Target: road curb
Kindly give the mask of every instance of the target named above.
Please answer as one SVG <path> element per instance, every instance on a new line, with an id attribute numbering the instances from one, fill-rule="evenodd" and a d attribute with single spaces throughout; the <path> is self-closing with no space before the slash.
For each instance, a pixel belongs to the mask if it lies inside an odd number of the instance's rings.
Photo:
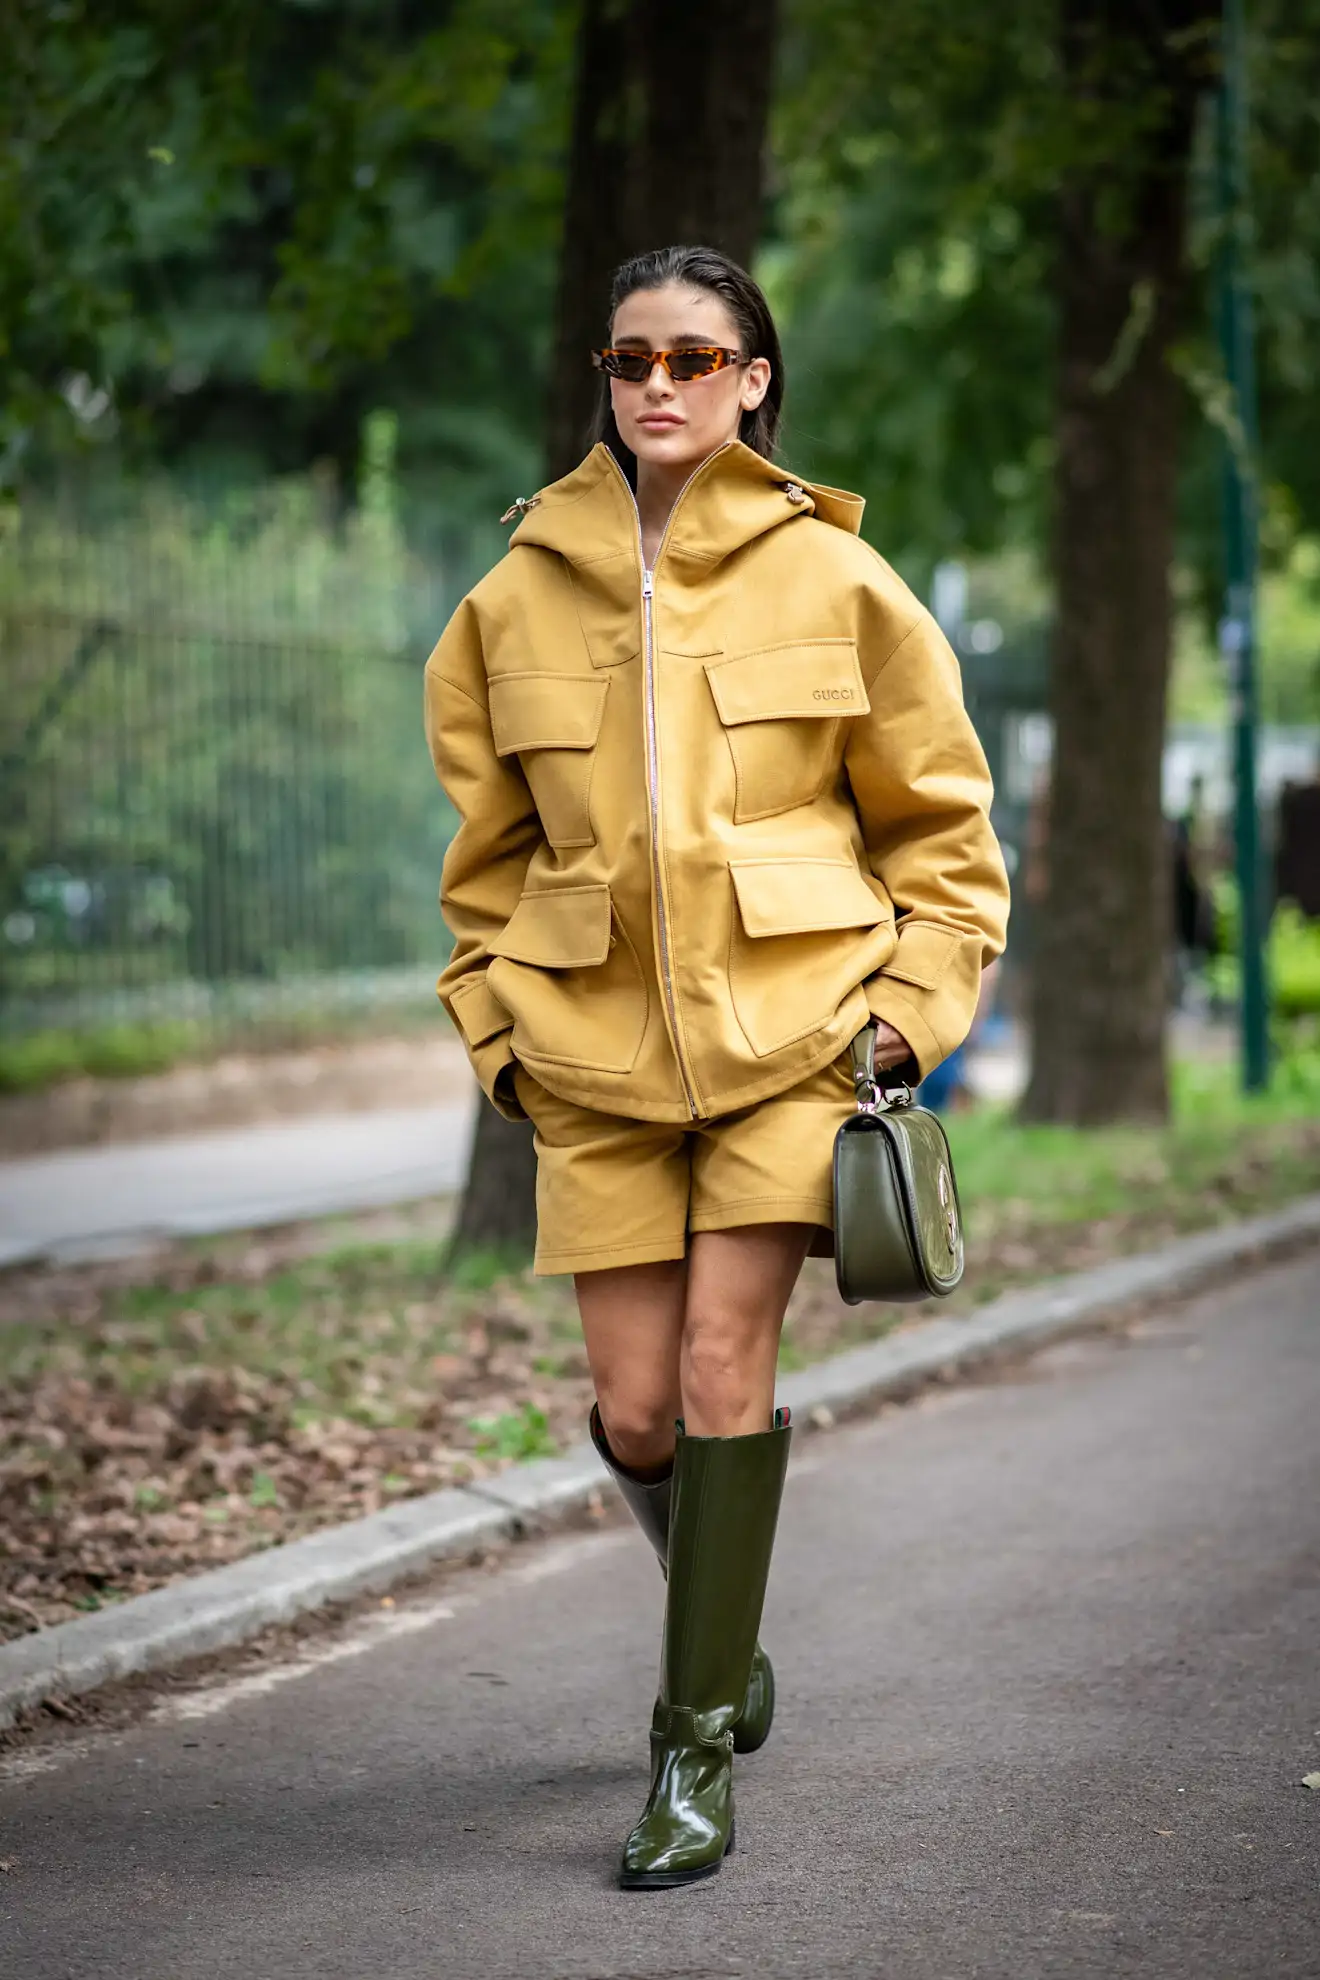
<path id="1" fill-rule="evenodd" d="M 84 1694 L 116 1678 L 171 1666 L 243 1642 L 268 1626 L 329 1603 L 384 1589 L 442 1560 L 460 1560 L 555 1524 L 586 1508 L 607 1477 L 589 1443 L 560 1457 L 533 1462 L 465 1487 L 447 1488 L 0 1646 L 0 1727 L 47 1698 Z M 1096 1327 L 1143 1301 L 1191 1292 L 1220 1273 L 1320 1239 L 1319 1194 L 1276 1213 L 1195 1234 L 1165 1247 L 1002 1296 L 964 1319 L 936 1318 L 783 1378 L 777 1394 L 801 1423 L 829 1422 L 923 1387 Z"/>

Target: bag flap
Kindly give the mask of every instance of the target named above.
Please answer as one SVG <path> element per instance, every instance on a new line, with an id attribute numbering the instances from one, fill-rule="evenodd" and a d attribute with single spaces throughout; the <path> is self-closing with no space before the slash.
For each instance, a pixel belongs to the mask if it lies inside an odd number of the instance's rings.
<path id="1" fill-rule="evenodd" d="M 943 1294 L 957 1284 L 963 1274 L 964 1244 L 960 1206 L 949 1143 L 937 1114 L 919 1105 L 893 1109 L 879 1116 L 894 1151 L 910 1229 L 929 1285 L 933 1292 Z"/>
<path id="2" fill-rule="evenodd" d="M 607 884 L 580 885 L 524 894 L 502 932 L 489 944 L 491 955 L 550 968 L 597 966 L 605 961 L 611 940 L 611 898 Z"/>
<path id="3" fill-rule="evenodd" d="M 743 927 L 751 938 L 856 927 L 870 927 L 893 918 L 893 907 L 874 882 L 874 891 L 854 861 L 810 858 L 765 858 L 729 863 Z"/>
<path id="4" fill-rule="evenodd" d="M 841 638 L 787 643 L 706 663 L 705 670 L 722 724 L 726 726 L 779 718 L 850 716 L 868 712 L 869 705 L 854 640 Z"/>
<path id="5" fill-rule="evenodd" d="M 489 705 L 491 728 L 497 755 L 504 756 L 523 749 L 548 748 L 585 749 L 593 747 L 598 739 L 609 678 L 549 673 L 519 673 L 493 677 L 489 682 Z"/>
<path id="6" fill-rule="evenodd" d="M 469 1045 L 474 1049 L 514 1023 L 513 1017 L 488 988 L 484 971 L 460 981 L 450 994 L 453 1012 Z"/>

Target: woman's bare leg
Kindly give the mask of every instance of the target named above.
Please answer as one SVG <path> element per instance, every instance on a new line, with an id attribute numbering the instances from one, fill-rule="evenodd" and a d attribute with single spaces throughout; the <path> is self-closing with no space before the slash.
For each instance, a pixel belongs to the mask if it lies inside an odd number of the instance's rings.
<path id="1" fill-rule="evenodd" d="M 687 1260 L 677 1260 L 576 1274 L 575 1285 L 586 1347 L 601 1418 L 611 1452 L 622 1466 L 641 1477 L 664 1471 L 674 1457 L 676 1418 L 681 1415 L 679 1366 L 688 1272 Z"/>
<path id="2" fill-rule="evenodd" d="M 779 1339 L 784 1313 L 813 1234 L 812 1224 L 782 1223 L 695 1234 L 690 1238 L 684 1321 L 679 1372 L 685 1428 L 692 1435 L 729 1437 L 771 1428 Z"/>

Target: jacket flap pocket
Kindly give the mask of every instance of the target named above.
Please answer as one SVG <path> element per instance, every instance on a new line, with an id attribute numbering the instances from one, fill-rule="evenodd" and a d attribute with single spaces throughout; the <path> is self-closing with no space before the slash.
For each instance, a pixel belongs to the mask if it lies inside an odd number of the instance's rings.
<path id="1" fill-rule="evenodd" d="M 873 889 L 853 862 L 817 858 L 732 861 L 730 867 L 744 929 L 751 938 L 857 927 L 869 927 L 892 919 L 892 905 Z"/>
<path id="2" fill-rule="evenodd" d="M 857 715 L 870 710 L 854 640 L 826 639 L 818 641 L 793 642 L 706 663 L 706 672 L 721 721 L 726 726 L 771 719 Z"/>
<path id="3" fill-rule="evenodd" d="M 595 745 L 600 729 L 609 678 L 549 673 L 519 673 L 493 677 L 489 683 L 489 706 L 491 727 L 497 755 L 503 756 L 528 748 L 588 749 Z"/>
<path id="4" fill-rule="evenodd" d="M 608 956 L 611 934 L 611 903 L 608 885 L 601 883 L 524 893 L 504 929 L 490 944 L 490 954 L 547 968 L 567 968 L 600 965 Z"/>
<path id="5" fill-rule="evenodd" d="M 453 1013 L 469 1046 L 475 1048 L 513 1024 L 513 1017 L 488 988 L 484 971 L 460 981 L 450 994 Z"/>
<path id="6" fill-rule="evenodd" d="M 958 951 L 969 938 L 936 924 L 907 919 L 899 926 L 897 951 L 882 973 L 923 989 L 932 990 L 938 986 Z"/>

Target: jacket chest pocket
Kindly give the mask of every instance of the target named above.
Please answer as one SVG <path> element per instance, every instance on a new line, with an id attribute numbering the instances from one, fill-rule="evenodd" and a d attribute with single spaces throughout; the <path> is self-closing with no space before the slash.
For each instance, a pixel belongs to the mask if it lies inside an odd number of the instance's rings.
<path id="1" fill-rule="evenodd" d="M 609 678 L 528 672 L 496 676 L 489 681 L 489 711 L 496 755 L 518 755 L 548 841 L 555 847 L 583 847 L 595 844 L 590 815 L 591 783 Z"/>
<path id="2" fill-rule="evenodd" d="M 705 671 L 732 758 L 735 778 L 734 823 L 752 822 L 813 802 L 832 781 L 842 754 L 840 735 L 844 721 L 870 710 L 854 641 L 846 639 L 790 642 L 706 663 Z"/>

